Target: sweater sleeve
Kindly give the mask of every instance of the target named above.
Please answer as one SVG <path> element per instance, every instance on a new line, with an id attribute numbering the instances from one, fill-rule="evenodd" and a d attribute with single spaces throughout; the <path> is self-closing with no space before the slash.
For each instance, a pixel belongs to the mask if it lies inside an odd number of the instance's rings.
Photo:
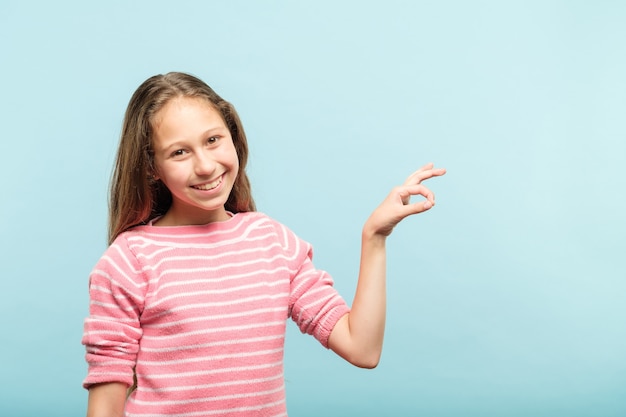
<path id="1" fill-rule="evenodd" d="M 143 306 L 147 285 L 143 278 L 141 268 L 136 258 L 129 248 L 127 242 L 122 235 L 109 247 L 92 271 L 89 280 L 89 288 L 90 300 L 89 315 L 85 320 L 82 342 L 86 348 L 86 360 L 88 364 L 88 374 L 82 385 L 87 388 L 96 383 L 121 382 L 130 386 L 133 382 L 133 370 L 142 333 L 139 320 Z"/>
<path id="2" fill-rule="evenodd" d="M 302 333 L 313 335 L 324 347 L 328 348 L 328 338 L 338 320 L 350 310 L 346 303 L 334 287 L 332 277 L 325 271 L 316 269 L 312 261 L 313 254 L 311 245 L 298 237 L 294 233 L 281 224 L 279 228 L 283 247 L 289 263 L 289 270 L 292 271 L 289 304 L 290 317 L 298 326 Z"/>

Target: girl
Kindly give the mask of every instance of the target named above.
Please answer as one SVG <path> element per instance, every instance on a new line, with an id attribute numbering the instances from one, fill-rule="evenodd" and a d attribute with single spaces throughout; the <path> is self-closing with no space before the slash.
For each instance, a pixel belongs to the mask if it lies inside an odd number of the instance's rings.
<path id="1" fill-rule="evenodd" d="M 111 186 L 108 248 L 90 275 L 90 315 L 85 321 L 83 341 L 89 370 L 83 386 L 89 389 L 88 416 L 287 416 L 283 376 L 283 350 L 286 319 L 291 317 L 301 329 L 354 365 L 366 368 L 376 367 L 381 353 L 385 318 L 385 240 L 396 224 L 406 217 L 430 209 L 435 203 L 433 193 L 420 183 L 426 179 L 446 173 L 428 164 L 411 175 L 402 186 L 396 187 L 368 219 L 363 227 L 360 272 L 351 310 L 335 290 L 330 275 L 313 267 L 311 246 L 281 224 L 256 211 L 245 169 L 249 148 L 236 110 L 199 79 L 181 72 L 151 77 L 134 92 L 127 109 Z M 422 195 L 426 200 L 410 204 L 411 195 Z M 127 390 L 135 381 L 136 387 L 127 398 Z"/>

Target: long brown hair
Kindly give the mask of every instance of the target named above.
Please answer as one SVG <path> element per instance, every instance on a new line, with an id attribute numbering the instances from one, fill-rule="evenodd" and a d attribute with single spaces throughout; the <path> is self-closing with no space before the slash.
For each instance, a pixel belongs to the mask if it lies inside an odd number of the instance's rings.
<path id="1" fill-rule="evenodd" d="M 152 149 L 153 124 L 155 116 L 171 99 L 179 97 L 193 97 L 206 99 L 221 115 L 231 134 L 239 162 L 239 172 L 230 195 L 225 205 L 226 211 L 237 212 L 255 211 L 255 205 L 251 193 L 250 183 L 245 170 L 248 156 L 248 146 L 243 127 L 235 108 L 201 80 L 191 75 L 178 72 L 173 72 L 163 75 L 156 75 L 143 82 L 132 96 L 125 113 L 119 147 L 110 186 L 108 242 L 112 243 L 119 234 L 135 226 L 142 224 L 155 217 L 166 213 L 172 202 L 171 194 L 161 181 L 154 179 L 154 161 Z"/>

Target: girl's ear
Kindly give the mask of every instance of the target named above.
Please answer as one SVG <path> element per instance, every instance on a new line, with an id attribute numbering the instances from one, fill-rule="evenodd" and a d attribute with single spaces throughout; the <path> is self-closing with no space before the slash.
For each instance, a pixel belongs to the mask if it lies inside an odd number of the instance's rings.
<path id="1" fill-rule="evenodd" d="M 160 179 L 154 158 L 154 153 L 152 150 L 148 150 L 147 161 L 147 176 L 149 181 L 154 182 L 158 181 Z"/>
<path id="2" fill-rule="evenodd" d="M 150 163 L 148 169 L 148 179 L 154 182 L 158 181 L 160 178 L 157 168 L 155 165 L 154 161 L 150 161 Z"/>
<path id="3" fill-rule="evenodd" d="M 155 170 L 151 170 L 151 172 L 149 172 L 147 176 L 149 181 L 154 182 L 158 181 L 160 178 L 158 174 Z"/>

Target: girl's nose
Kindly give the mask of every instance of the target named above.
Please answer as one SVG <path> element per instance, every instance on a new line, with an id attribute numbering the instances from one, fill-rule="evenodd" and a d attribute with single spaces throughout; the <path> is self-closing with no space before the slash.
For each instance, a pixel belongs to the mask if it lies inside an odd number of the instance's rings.
<path id="1" fill-rule="evenodd" d="M 194 165 L 196 175 L 204 176 L 209 175 L 213 173 L 216 167 L 216 162 L 210 153 L 206 152 L 200 152 L 196 154 L 195 163 L 195 167 Z"/>

